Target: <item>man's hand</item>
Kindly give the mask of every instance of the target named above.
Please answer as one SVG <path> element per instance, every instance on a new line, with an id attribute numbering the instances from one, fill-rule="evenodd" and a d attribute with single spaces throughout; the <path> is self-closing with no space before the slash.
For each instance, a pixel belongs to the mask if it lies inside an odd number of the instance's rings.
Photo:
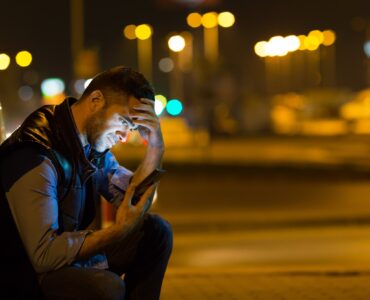
<path id="1" fill-rule="evenodd" d="M 146 210 L 146 208 L 151 199 L 151 195 L 155 192 L 156 185 L 153 185 L 149 188 L 145 192 L 137 203 L 136 205 L 132 205 L 131 201 L 135 192 L 135 186 L 132 184 L 130 184 L 125 194 L 124 200 L 121 203 L 117 211 L 116 215 L 115 226 L 117 226 L 123 230 L 130 230 L 134 228 L 141 220 Z"/>
<path id="2" fill-rule="evenodd" d="M 133 106 L 129 116 L 133 120 L 135 124 L 139 125 L 139 132 L 142 137 L 147 141 L 149 146 L 162 149 L 164 148 L 164 144 L 160 124 L 158 117 L 155 112 L 154 107 L 154 101 L 146 98 L 141 98 L 140 101 L 142 103 Z"/>

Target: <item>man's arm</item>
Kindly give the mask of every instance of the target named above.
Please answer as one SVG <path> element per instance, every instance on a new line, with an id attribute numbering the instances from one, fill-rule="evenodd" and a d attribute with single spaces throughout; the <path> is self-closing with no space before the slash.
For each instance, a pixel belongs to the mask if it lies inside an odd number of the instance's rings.
<path id="1" fill-rule="evenodd" d="M 23 244 L 32 264 L 37 272 L 41 273 L 57 269 L 63 266 L 71 264 L 74 260 L 88 232 L 84 231 L 58 233 L 59 227 L 58 220 L 57 173 L 51 161 L 33 149 L 23 149 L 17 151 L 7 159 L 3 166 L 2 172 L 4 180 L 6 183 L 6 195 L 11 212 Z M 7 176 L 6 170 L 11 170 Z"/>
<path id="2" fill-rule="evenodd" d="M 65 232 L 59 233 L 58 214 L 57 183 L 58 175 L 51 161 L 35 152 L 25 151 L 16 153 L 6 161 L 10 165 L 2 170 L 3 176 L 7 178 L 13 177 L 5 174 L 13 165 L 12 175 L 17 166 L 23 166 L 31 161 L 35 161 L 26 171 L 22 170 L 14 179 L 7 183 L 6 196 L 16 225 L 26 251 L 34 268 L 37 273 L 42 273 L 54 270 L 72 264 L 75 260 L 88 258 L 92 255 L 99 253 L 107 246 L 125 237 L 139 221 L 144 213 L 144 205 L 150 192 L 154 192 L 152 188 L 144 195 L 136 206 L 131 206 L 131 199 L 134 189 L 133 184 L 127 189 L 124 200 L 118 209 L 116 221 L 111 227 L 94 232 L 84 231 Z"/>
<path id="3" fill-rule="evenodd" d="M 125 238 L 140 221 L 145 211 L 145 206 L 150 196 L 155 190 L 155 186 L 150 187 L 144 194 L 134 207 L 131 202 L 135 189 L 135 185 L 130 185 L 127 190 L 124 198 L 116 213 L 116 219 L 114 224 L 107 228 L 99 230 L 87 235 L 77 256 L 77 259 L 84 259 L 103 250 L 108 246 Z"/>
<path id="4" fill-rule="evenodd" d="M 134 107 L 134 111 L 130 113 L 130 117 L 133 119 L 135 124 L 139 125 L 139 131 L 141 135 L 148 143 L 144 157 L 141 163 L 135 172 L 133 177 L 132 182 L 137 185 L 148 175 L 156 168 L 161 166 L 163 156 L 165 148 L 161 129 L 159 120 L 154 110 L 154 104 L 152 100 L 143 98 L 141 100 L 140 98 L 141 104 Z"/>

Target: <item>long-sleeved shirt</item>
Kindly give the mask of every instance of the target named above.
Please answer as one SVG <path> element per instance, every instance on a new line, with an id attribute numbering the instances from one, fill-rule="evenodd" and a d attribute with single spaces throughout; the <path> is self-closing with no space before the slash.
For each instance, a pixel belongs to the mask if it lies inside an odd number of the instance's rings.
<path id="1" fill-rule="evenodd" d="M 105 255 L 99 254 L 85 261 L 76 261 L 76 257 L 89 230 L 58 233 L 58 197 L 57 193 L 58 175 L 53 163 L 45 156 L 32 154 L 28 155 L 21 149 L 11 154 L 7 160 L 6 166 L 25 163 L 31 167 L 25 168 L 20 168 L 15 180 L 6 194 L 11 211 L 25 249 L 36 272 L 42 273 L 57 269 L 67 265 L 87 266 L 91 267 L 108 268 Z M 104 167 L 97 170 L 96 176 L 100 194 L 116 206 L 120 204 L 125 190 L 127 189 L 132 172 L 119 165 L 112 153 L 107 152 Z M 6 170 L 1 171 L 6 175 Z M 36 162 L 30 164 L 30 160 Z M 84 147 L 87 152 L 88 147 Z"/>

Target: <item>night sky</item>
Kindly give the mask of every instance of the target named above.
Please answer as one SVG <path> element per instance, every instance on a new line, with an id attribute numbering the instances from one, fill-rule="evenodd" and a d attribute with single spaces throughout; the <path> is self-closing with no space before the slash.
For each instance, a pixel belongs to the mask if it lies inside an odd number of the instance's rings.
<path id="1" fill-rule="evenodd" d="M 333 29 L 337 34 L 336 50 L 337 66 L 337 86 L 357 90 L 365 87 L 366 57 L 362 48 L 366 35 L 366 22 L 370 23 L 370 0 L 334 1 L 287 1 L 207 0 L 205 5 L 195 6 L 186 5 L 180 0 L 174 5 L 175 0 L 140 1 L 96 0 L 85 0 L 85 46 L 99 51 L 100 65 L 102 69 L 121 64 L 137 67 L 135 43 L 124 39 L 122 35 L 123 26 L 130 24 L 150 23 L 154 29 L 153 45 L 154 57 L 154 84 L 161 87 L 165 85 L 165 75 L 159 71 L 157 66 L 158 60 L 168 54 L 166 38 L 170 32 L 178 32 L 189 29 L 186 22 L 186 16 L 193 11 L 204 12 L 229 10 L 236 15 L 236 25 L 230 29 L 220 29 L 220 54 L 228 71 L 242 77 L 246 87 L 258 92 L 262 90 L 262 83 L 257 75 L 263 69 L 261 61 L 254 53 L 253 46 L 258 40 L 266 40 L 275 35 L 305 34 L 314 29 Z M 2 0 L 0 24 L 0 51 L 13 56 L 20 50 L 25 49 L 30 51 L 34 57 L 32 69 L 38 72 L 41 80 L 47 77 L 57 76 L 67 80 L 71 78 L 72 70 L 70 43 L 70 32 L 69 1 L 48 1 L 44 0 L 30 1 L 20 1 Z M 0 81 L 4 83 L 7 79 L 7 70 L 0 73 Z M 190 29 L 196 35 L 196 39 L 201 39 L 201 29 Z M 358 19 L 357 28 L 353 26 L 354 17 Z"/>

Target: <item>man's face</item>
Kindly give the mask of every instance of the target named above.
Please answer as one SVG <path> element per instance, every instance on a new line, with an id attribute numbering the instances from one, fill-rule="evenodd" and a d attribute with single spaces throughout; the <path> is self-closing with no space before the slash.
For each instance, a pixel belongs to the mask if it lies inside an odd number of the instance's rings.
<path id="1" fill-rule="evenodd" d="M 126 141 L 128 133 L 130 130 L 134 129 L 132 121 L 128 116 L 132 107 L 136 104 L 141 102 L 131 95 L 128 100 L 128 104 L 112 104 L 104 107 L 92 115 L 87 123 L 86 128 L 87 137 L 88 141 L 97 152 L 102 152 L 113 147 L 117 142 L 122 141 L 122 142 Z M 124 99 L 122 99 L 121 103 L 125 103 Z"/>

